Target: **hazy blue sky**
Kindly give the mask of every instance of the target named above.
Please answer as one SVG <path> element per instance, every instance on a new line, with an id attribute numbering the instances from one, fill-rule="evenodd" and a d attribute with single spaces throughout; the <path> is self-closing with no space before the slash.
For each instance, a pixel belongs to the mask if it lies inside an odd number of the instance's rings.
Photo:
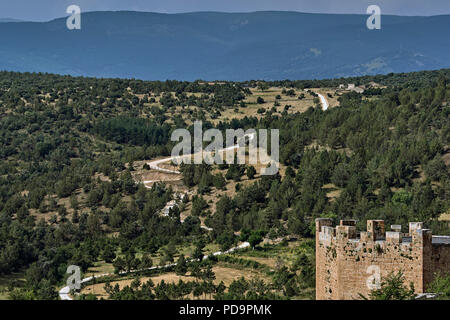
<path id="1" fill-rule="evenodd" d="M 83 11 L 114 10 L 129 10 L 173 13 L 199 11 L 214 11 L 237 12 L 269 10 L 274 10 L 329 13 L 357 13 L 364 14 L 368 5 L 376 4 L 381 7 L 382 13 L 402 15 L 427 15 L 450 14 L 450 0 L 0 0 L 0 18 L 13 18 L 38 21 L 48 20 L 59 17 L 66 16 L 65 12 L 68 5 L 75 4 L 79 5 Z"/>

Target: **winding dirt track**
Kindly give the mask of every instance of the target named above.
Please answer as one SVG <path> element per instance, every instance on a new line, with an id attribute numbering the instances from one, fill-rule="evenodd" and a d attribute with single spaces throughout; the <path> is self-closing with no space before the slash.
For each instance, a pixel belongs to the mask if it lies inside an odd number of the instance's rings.
<path id="1" fill-rule="evenodd" d="M 322 108 L 324 111 L 328 109 L 329 106 L 328 102 L 324 96 L 318 93 L 317 93 L 321 101 L 322 107 Z"/>
<path id="2" fill-rule="evenodd" d="M 147 163 L 151 169 L 166 173 L 177 174 L 181 174 L 180 172 L 175 170 L 171 170 L 159 167 L 159 164 L 175 160 L 179 160 L 185 157 L 191 157 L 192 153 L 187 155 L 175 156 L 153 161 Z M 65 286 L 59 290 L 59 296 L 61 300 L 73 300 L 70 296 L 70 286 Z M 250 246 L 249 242 L 245 242 L 240 245 L 223 252 L 219 251 L 212 254 L 215 256 L 230 253 L 236 250 L 246 248 Z M 132 270 L 128 273 L 134 273 L 140 271 L 160 269 L 163 269 L 177 265 L 173 263 L 162 266 L 157 266 L 145 269 Z M 95 276 L 91 276 L 81 280 L 81 284 L 88 282 L 96 278 L 96 279 L 107 276 L 114 275 L 110 273 L 106 273 Z M 176 204 L 176 200 L 170 200 L 162 210 L 163 214 L 168 214 L 170 208 L 173 208 Z M 172 179 L 164 179 L 162 180 L 156 180 L 142 181 L 144 184 L 156 182 L 171 181 L 176 181 Z M 220 150 L 217 152 L 221 152 L 238 148 L 240 144 L 236 144 L 236 145 L 226 148 Z M 251 140 L 255 139 L 255 134 L 251 134 L 246 136 Z M 213 229 L 203 226 L 201 227 L 207 230 L 211 230 Z M 181 194 L 181 200 L 186 194 Z M 207 259 L 209 257 L 204 255 L 203 259 Z M 128 272 L 121 272 L 118 274 L 125 274 Z M 145 187 L 150 188 L 149 185 Z M 191 262 L 195 260 L 190 260 Z"/>
<path id="3" fill-rule="evenodd" d="M 188 155 L 183 155 L 173 156 L 166 158 L 161 159 L 148 162 L 146 163 L 149 165 L 150 169 L 156 170 L 164 173 L 177 174 L 181 174 L 181 172 L 164 168 L 159 167 L 159 164 L 164 163 L 171 161 L 178 162 L 178 160 L 182 160 L 184 158 L 188 158 L 193 156 L 193 154 L 186 154 Z M 157 182 L 172 181 L 176 181 L 180 179 L 163 179 L 161 180 L 150 180 L 142 181 L 142 183 L 147 184 Z M 225 148 L 219 150 L 218 153 L 239 148 L 239 143 L 235 145 Z M 254 139 L 255 138 L 255 134 L 251 134 L 243 136 L 245 137 L 243 138 L 248 137 L 249 141 Z M 149 188 L 151 187 L 147 186 L 145 187 Z"/>
<path id="4" fill-rule="evenodd" d="M 328 109 L 329 108 L 329 104 L 326 98 L 321 94 L 317 92 L 314 92 L 314 93 L 318 95 L 322 106 L 322 110 L 324 110 L 324 111 Z M 313 91 L 309 89 L 304 89 L 305 92 L 311 91 L 312 93 Z"/>

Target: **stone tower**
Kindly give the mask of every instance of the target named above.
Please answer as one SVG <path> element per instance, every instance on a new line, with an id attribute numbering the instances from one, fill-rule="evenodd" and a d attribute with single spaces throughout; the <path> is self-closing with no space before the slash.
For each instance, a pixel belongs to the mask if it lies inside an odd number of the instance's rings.
<path id="1" fill-rule="evenodd" d="M 432 281 L 436 273 L 450 272 L 450 236 L 433 236 L 431 230 L 423 229 L 423 222 L 409 222 L 409 233 L 401 233 L 401 225 L 391 225 L 391 231 L 385 232 L 384 220 L 367 220 L 367 231 L 357 233 L 355 220 L 341 220 L 339 226 L 333 227 L 331 219 L 320 218 L 316 221 L 316 299 L 322 300 L 327 299 L 337 300 L 360 299 L 360 294 L 367 296 L 371 290 L 379 287 L 381 278 L 392 272 L 402 271 L 408 284 L 412 281 L 417 294 L 426 292 L 428 286 Z"/>

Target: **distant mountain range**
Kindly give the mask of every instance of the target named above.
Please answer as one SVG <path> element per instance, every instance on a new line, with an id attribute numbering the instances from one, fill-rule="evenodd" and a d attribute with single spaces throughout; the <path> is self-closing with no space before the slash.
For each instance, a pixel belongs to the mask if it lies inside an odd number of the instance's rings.
<path id="1" fill-rule="evenodd" d="M 16 19 L 12 18 L 0 18 L 0 23 L 11 22 L 23 22 L 23 20 Z"/>
<path id="2" fill-rule="evenodd" d="M 397 72 L 406 72 L 450 67 L 450 15 L 422 17 L 382 16 L 382 30 L 368 30 L 366 26 L 367 15 L 341 15 L 288 12 L 223 13 L 211 12 L 167 14 L 121 11 L 117 12 L 92 12 L 82 14 L 82 29 L 70 31 L 66 27 L 66 17 L 48 22 L 20 22 L 0 24 L 0 70 L 29 71 L 101 77 L 121 77 L 151 80 L 164 80 L 168 79 L 189 80 L 308 79 L 315 79 Z"/>

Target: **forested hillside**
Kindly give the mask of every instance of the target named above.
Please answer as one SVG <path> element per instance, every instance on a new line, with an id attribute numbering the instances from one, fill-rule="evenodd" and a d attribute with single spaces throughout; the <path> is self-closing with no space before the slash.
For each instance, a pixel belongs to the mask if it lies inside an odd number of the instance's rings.
<path id="1" fill-rule="evenodd" d="M 133 80 L 81 78 L 43 74 L 0 72 L 0 279 L 19 273 L 23 279 L 13 283 L 6 293 L 10 299 L 57 299 L 57 289 L 65 282 L 67 265 L 79 265 L 85 272 L 101 261 L 102 265 L 121 271 L 178 261 L 212 252 L 213 248 L 226 250 L 242 241 L 248 241 L 255 250 L 246 255 L 268 254 L 279 255 L 283 247 L 259 247 L 261 240 L 291 237 L 305 240 L 297 251 L 289 251 L 293 262 L 285 267 L 268 268 L 230 255 L 194 268 L 192 274 L 206 283 L 213 280 L 212 265 L 241 265 L 243 275 L 249 266 L 260 273 L 264 283 L 243 280 L 193 293 L 197 297 L 208 294 L 218 299 L 233 298 L 293 298 L 301 296 L 314 285 L 313 252 L 314 219 L 318 217 L 356 218 L 360 228 L 368 219 L 385 219 L 387 225 L 397 223 L 406 227 L 408 221 L 422 221 L 437 234 L 450 234 L 449 223 L 442 218 L 450 209 L 449 141 L 450 137 L 450 70 L 316 81 L 300 81 L 227 83 L 183 82 L 152 82 Z M 151 189 L 135 182 L 133 163 L 169 155 L 174 143 L 170 141 L 170 133 L 177 128 L 191 128 L 195 119 L 203 120 L 205 128 L 280 128 L 280 161 L 283 168 L 278 175 L 259 177 L 250 165 L 182 166 L 183 182 L 195 195 L 186 198 L 165 216 L 158 213 L 175 196 L 170 184 L 155 183 Z M 313 103 L 302 112 L 282 104 L 285 98 L 304 102 L 305 88 L 329 88 L 339 105 L 324 111 Z M 151 283 L 143 287 L 136 283 L 129 290 L 129 298 L 179 298 L 191 293 L 192 286 L 182 294 L 171 296 L 164 285 L 158 284 L 158 295 Z M 280 89 L 273 107 L 264 109 L 258 115 L 244 113 L 251 108 L 262 108 L 255 96 L 275 89 Z M 335 89 L 341 84 L 354 83 L 364 85 L 375 81 L 379 85 L 361 93 L 351 92 L 340 93 Z M 127 298 L 126 294 L 117 288 L 108 287 L 109 298 Z M 188 216 L 182 223 L 179 215 L 187 211 Z M 186 249 L 194 243 L 196 250 Z M 231 196 L 222 190 L 234 191 Z"/>

